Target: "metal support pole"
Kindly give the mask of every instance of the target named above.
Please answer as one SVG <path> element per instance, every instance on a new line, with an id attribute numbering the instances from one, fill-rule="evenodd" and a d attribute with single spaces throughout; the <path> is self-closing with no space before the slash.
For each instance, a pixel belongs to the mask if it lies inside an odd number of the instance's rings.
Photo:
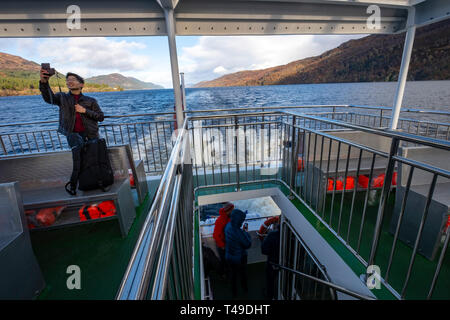
<path id="1" fill-rule="evenodd" d="M 235 130 L 234 140 L 235 146 L 234 144 L 235 149 L 236 171 L 236 178 L 237 186 L 236 191 L 240 191 L 241 190 L 240 185 L 240 174 L 239 155 L 239 147 L 238 149 L 239 141 L 239 132 L 238 121 L 237 116 L 234 116 Z"/>
<path id="2" fill-rule="evenodd" d="M 182 102 L 182 107 L 183 111 L 186 110 L 186 99 L 185 86 L 184 73 L 182 72 L 180 73 L 181 79 L 181 84 Z"/>
<path id="3" fill-rule="evenodd" d="M 414 24 L 415 11 L 413 7 L 409 12 L 407 25 L 408 25 L 406 33 L 401 65 L 399 74 L 398 79 L 397 89 L 392 112 L 390 126 L 390 130 L 396 130 L 398 121 L 405 88 L 409 65 L 412 51 L 416 28 Z"/>
<path id="4" fill-rule="evenodd" d="M 174 10 L 169 8 L 164 8 L 165 19 L 168 38 L 169 50 L 171 64 L 172 80 L 174 92 L 175 100 L 175 107 L 177 122 L 177 128 L 183 128 L 184 117 L 182 107 L 182 98 L 181 93 L 179 73 L 177 53 L 175 35 L 175 27 Z"/>
<path id="5" fill-rule="evenodd" d="M 389 153 L 388 163 L 385 174 L 385 180 L 383 186 L 378 210 L 377 217 L 373 239 L 370 255 L 368 263 L 368 266 L 373 265 L 378 247 L 385 210 L 391 185 L 391 183 L 394 171 L 395 163 L 396 162 L 393 158 L 397 153 L 399 145 L 399 138 L 393 138 L 391 144 L 390 155 Z"/>
<path id="6" fill-rule="evenodd" d="M 294 198 L 292 189 L 295 188 L 296 170 L 297 161 L 296 161 L 298 156 L 296 150 L 295 146 L 296 130 L 295 126 L 296 124 L 296 117 L 294 114 L 292 124 L 291 149 L 291 163 L 289 167 L 290 167 L 290 183 L 289 188 L 290 190 L 289 195 L 289 199 L 293 199 Z"/>

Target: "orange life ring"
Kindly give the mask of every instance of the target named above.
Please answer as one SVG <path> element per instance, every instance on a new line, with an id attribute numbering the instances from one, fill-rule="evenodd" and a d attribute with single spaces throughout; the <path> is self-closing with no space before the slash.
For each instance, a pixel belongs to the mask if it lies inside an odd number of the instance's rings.
<path id="1" fill-rule="evenodd" d="M 267 219 L 261 226 L 258 232 L 258 235 L 260 239 L 263 239 L 266 235 L 271 225 L 279 222 L 280 217 L 279 216 L 275 216 Z"/>

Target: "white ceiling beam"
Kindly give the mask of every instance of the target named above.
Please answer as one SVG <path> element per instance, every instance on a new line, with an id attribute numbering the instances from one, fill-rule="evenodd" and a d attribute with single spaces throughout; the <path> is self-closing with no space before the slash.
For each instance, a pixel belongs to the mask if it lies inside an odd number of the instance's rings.
<path id="1" fill-rule="evenodd" d="M 418 26 L 422 26 L 444 20 L 450 18 L 450 0 L 427 0 L 427 1 L 419 4 L 415 6 L 415 13 L 416 11 L 415 17 L 414 24 Z"/>
<path id="2" fill-rule="evenodd" d="M 419 26 L 441 20 L 449 17 L 450 7 L 450 0 L 395 0 L 404 6 L 392 6 L 393 0 L 286 0 L 282 1 L 246 0 L 136 0 L 110 0 L 106 1 L 84 0 L 16 0 L 14 1 L 3 1 L 0 13 L 0 37 L 51 37 L 94 36 L 155 36 L 167 35 L 163 8 L 175 6 L 174 14 L 177 35 L 243 35 L 308 34 L 364 34 L 395 33 L 405 30 L 408 4 L 413 4 L 417 11 L 415 24 Z M 377 30 L 368 29 L 366 23 L 369 15 L 366 11 L 368 2 L 379 4 L 381 9 L 381 28 Z M 66 22 L 70 15 L 65 11 L 75 1 L 81 10 L 81 29 L 68 29 Z"/>
<path id="3" fill-rule="evenodd" d="M 263 1 L 270 2 L 288 2 L 297 3 L 301 2 L 306 3 L 333 3 L 347 5 L 362 5 L 367 6 L 373 4 L 382 6 L 401 7 L 408 7 L 413 6 L 419 3 L 427 1 L 428 0 L 234 0 L 237 1 L 255 1 L 259 2 Z"/>

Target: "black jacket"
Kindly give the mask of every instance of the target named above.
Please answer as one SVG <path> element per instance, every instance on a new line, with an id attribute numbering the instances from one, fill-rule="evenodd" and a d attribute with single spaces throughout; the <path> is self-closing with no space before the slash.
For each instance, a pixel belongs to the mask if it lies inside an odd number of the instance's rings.
<path id="1" fill-rule="evenodd" d="M 54 94 L 51 89 L 48 83 L 39 82 L 39 88 L 43 98 L 47 103 L 54 104 L 59 106 L 59 125 L 58 132 L 66 136 L 73 132 L 75 121 L 75 101 L 74 97 L 70 92 L 68 93 L 61 92 Z M 96 99 L 81 94 L 78 103 L 86 109 L 86 113 L 81 114 L 81 116 L 86 132 L 88 138 L 98 138 L 98 122 L 104 121 L 104 115 L 97 102 Z"/>
<path id="2" fill-rule="evenodd" d="M 262 244 L 261 250 L 262 254 L 267 255 L 268 257 L 268 261 L 278 264 L 279 263 L 280 241 L 280 230 L 278 227 L 277 229 L 270 232 L 268 234 L 264 240 Z"/>

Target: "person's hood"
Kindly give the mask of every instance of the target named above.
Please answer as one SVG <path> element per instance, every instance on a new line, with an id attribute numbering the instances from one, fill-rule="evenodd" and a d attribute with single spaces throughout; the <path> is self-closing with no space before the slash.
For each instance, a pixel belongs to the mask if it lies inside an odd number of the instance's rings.
<path id="1" fill-rule="evenodd" d="M 234 209 L 234 205 L 230 203 L 227 203 L 225 206 L 219 209 L 219 214 L 220 216 L 224 216 L 224 215 L 228 216 L 229 212 L 231 215 L 231 211 Z"/>
<path id="2" fill-rule="evenodd" d="M 246 213 L 238 209 L 234 209 L 231 214 L 231 218 L 230 222 L 233 227 L 237 228 L 241 228 L 246 216 Z"/>

